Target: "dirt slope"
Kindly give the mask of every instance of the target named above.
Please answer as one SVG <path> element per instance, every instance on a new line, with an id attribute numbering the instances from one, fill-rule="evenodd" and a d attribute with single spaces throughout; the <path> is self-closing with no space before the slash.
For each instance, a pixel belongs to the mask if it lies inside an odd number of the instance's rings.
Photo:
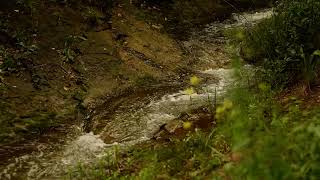
<path id="1" fill-rule="evenodd" d="M 186 67 L 187 62 L 183 57 L 183 53 L 176 42 L 160 29 L 139 19 L 128 12 L 128 8 L 132 13 L 134 7 L 129 4 L 118 4 L 112 9 L 106 9 L 96 4 L 86 6 L 35 1 L 32 7 L 17 7 L 15 11 L 1 12 L 1 32 L 6 35 L 0 45 L 0 141 L 0 159 L 5 159 L 18 152 L 25 152 L 34 149 L 31 142 L 44 141 L 49 141 L 54 138 L 56 134 L 62 134 L 69 133 L 71 125 L 82 122 L 87 107 L 92 106 L 104 97 L 137 87 L 143 88 L 156 83 L 177 79 Z M 14 42 L 9 45 L 8 41 Z"/>

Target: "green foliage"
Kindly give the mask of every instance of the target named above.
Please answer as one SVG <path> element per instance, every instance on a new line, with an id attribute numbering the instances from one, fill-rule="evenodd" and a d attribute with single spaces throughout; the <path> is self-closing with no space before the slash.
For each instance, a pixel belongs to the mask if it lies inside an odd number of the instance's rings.
<path id="1" fill-rule="evenodd" d="M 11 57 L 10 54 L 3 48 L 1 49 L 0 50 L 0 57 L 1 57 L 3 62 L 2 63 L 1 65 L 0 63 L 0 69 L 5 71 L 9 71 L 13 69 L 16 69 L 14 68 L 18 65 L 15 64 L 15 60 L 14 62 L 12 55 Z"/>
<path id="2" fill-rule="evenodd" d="M 169 143 L 156 145 L 153 144 L 140 147 L 134 147 L 133 149 L 122 152 L 115 150 L 109 152 L 113 152 L 108 156 L 103 158 L 100 162 L 93 166 L 91 165 L 75 169 L 69 175 L 70 179 L 76 178 L 97 179 L 163 179 L 174 178 L 181 179 L 203 177 L 213 177 L 212 171 L 220 167 L 226 160 L 226 158 L 223 154 L 228 152 L 228 146 L 227 146 L 223 136 L 216 136 L 213 132 L 211 136 L 209 136 L 205 133 L 199 131 L 189 135 L 185 138 L 180 140 L 179 139 L 173 140 Z"/>
<path id="3" fill-rule="evenodd" d="M 63 58 L 65 62 L 70 63 L 74 63 L 75 61 L 75 59 L 79 54 L 80 53 L 78 48 L 76 47 L 76 43 L 87 40 L 85 37 L 79 36 L 70 35 L 66 37 L 64 43 L 64 48 L 62 52 Z"/>
<path id="4" fill-rule="evenodd" d="M 37 1 L 34 0 L 26 0 L 19 2 L 24 5 L 24 7 L 28 9 L 32 12 L 35 10 L 34 7 L 35 9 L 34 5 L 35 7 L 35 2 Z"/>
<path id="5" fill-rule="evenodd" d="M 0 55 L 1 59 L 0 70 L 4 71 L 5 72 L 15 72 L 19 71 L 23 67 L 25 63 L 22 61 L 25 61 L 30 58 L 30 56 L 37 53 L 38 47 L 35 45 L 26 45 L 22 42 L 21 41 L 18 45 L 20 46 L 20 49 L 15 51 L 11 49 L 3 48 L 5 47 L 0 46 Z"/>
<path id="6" fill-rule="evenodd" d="M 310 56 L 309 54 L 306 58 L 305 52 L 304 54 L 302 47 L 301 50 L 301 54 L 303 61 L 303 71 L 304 79 L 306 82 L 306 84 L 310 91 L 310 83 L 316 78 L 317 74 L 318 73 L 316 73 L 319 62 L 320 50 L 318 50 L 314 51 Z"/>
<path id="7" fill-rule="evenodd" d="M 279 104 L 275 98 L 275 92 L 272 91 L 270 84 L 263 82 L 252 84 L 246 83 L 255 81 L 254 71 L 248 73 L 248 69 L 240 67 L 238 62 L 234 62 L 239 66 L 235 70 L 238 82 L 235 87 L 228 91 L 226 99 L 223 104 L 217 107 L 216 111 L 217 127 L 215 134 L 222 134 L 231 146 L 230 158 L 222 163 L 223 169 L 225 176 L 231 179 L 319 179 L 319 174 L 320 156 L 318 156 L 320 136 L 318 136 L 320 126 L 319 106 L 312 109 L 303 109 L 304 106 L 298 98 L 291 97 L 283 104 Z M 214 169 L 210 172 L 206 172 L 211 175 L 217 172 L 218 169 Z M 200 180 L 204 177 L 200 175 Z M 185 150 L 188 151 L 188 145 Z"/>
<path id="8" fill-rule="evenodd" d="M 39 113 L 35 113 L 28 115 L 30 116 L 23 119 L 19 119 L 17 123 L 21 123 L 21 126 L 24 126 L 24 128 L 30 131 L 34 134 L 40 134 L 45 130 L 58 124 L 58 120 L 56 120 L 56 118 L 57 114 L 53 112 L 37 112 Z"/>
<path id="9" fill-rule="evenodd" d="M 314 76 L 309 76 L 315 73 L 318 62 L 315 64 L 317 57 L 311 54 L 320 48 L 320 42 L 319 38 L 320 34 L 320 2 L 316 0 L 284 0 L 275 8 L 273 17 L 262 22 L 256 26 L 248 30 L 246 38 L 242 43 L 241 51 L 242 56 L 245 60 L 259 64 L 263 66 L 263 70 L 262 73 L 265 79 L 274 85 L 282 85 L 288 83 L 292 83 L 298 80 L 304 80 L 308 82 L 312 81 Z"/>
<path id="10" fill-rule="evenodd" d="M 319 130 L 320 116 L 318 107 L 307 111 L 302 108 L 302 102 L 295 98 L 291 98 L 286 102 L 285 106 L 280 106 L 273 97 L 273 93 L 266 83 L 261 83 L 254 88 L 249 88 L 245 86 L 239 86 L 230 91 L 230 98 L 235 105 L 230 113 L 226 114 L 225 118 L 221 120 L 222 128 L 226 137 L 230 138 L 232 146 L 232 151 L 241 154 L 242 160 L 236 163 L 226 164 L 224 168 L 228 175 L 237 179 L 315 179 L 319 178 L 319 174 L 320 156 L 318 156 L 320 138 L 317 134 Z"/>
<path id="11" fill-rule="evenodd" d="M 92 26 L 101 24 L 105 21 L 106 21 L 104 14 L 100 12 L 96 9 L 92 8 L 88 8 L 84 15 L 84 17 L 88 23 L 92 25 Z"/>
<path id="12" fill-rule="evenodd" d="M 41 134 L 46 130 L 50 129 L 52 127 L 58 126 L 61 121 L 57 118 L 57 114 L 55 112 L 45 111 L 35 111 L 22 116 L 17 114 L 18 113 L 11 109 L 15 106 L 11 104 L 9 100 L 4 99 L 0 99 L 0 109 L 1 107 L 0 116 L 0 143 L 10 143 L 21 140 L 21 139 L 30 137 L 32 135 L 37 135 Z"/>

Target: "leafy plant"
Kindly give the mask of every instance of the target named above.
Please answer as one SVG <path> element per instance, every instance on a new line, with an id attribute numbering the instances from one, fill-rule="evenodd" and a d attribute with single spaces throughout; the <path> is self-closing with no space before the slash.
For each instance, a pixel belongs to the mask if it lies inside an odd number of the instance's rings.
<path id="1" fill-rule="evenodd" d="M 314 57 L 313 52 L 320 48 L 318 43 L 320 42 L 317 38 L 320 32 L 320 6 L 320 2 L 316 0 L 282 0 L 275 9 L 273 17 L 265 20 L 254 27 L 247 29 L 246 36 L 242 42 L 241 53 L 243 58 L 248 61 L 262 66 L 265 71 L 261 71 L 262 79 L 266 79 L 275 86 L 290 84 L 303 80 L 304 81 L 310 81 L 308 73 L 312 74 L 313 69 L 317 68 L 308 66 L 315 66 L 318 64 L 313 62 Z"/>
<path id="2" fill-rule="evenodd" d="M 2 63 L 0 65 L 0 69 L 5 71 L 9 71 L 13 70 L 17 66 L 13 58 L 6 50 L 2 48 L 1 50 L 0 48 L 0 55 L 2 59 Z"/>
<path id="3" fill-rule="evenodd" d="M 64 48 L 62 52 L 63 57 L 66 62 L 70 63 L 74 63 L 74 61 L 76 57 L 80 52 L 76 52 L 79 51 L 75 46 L 75 43 L 78 42 L 88 40 L 85 37 L 79 36 L 70 35 L 66 37 L 64 43 Z"/>
<path id="4" fill-rule="evenodd" d="M 91 7 L 87 9 L 84 15 L 84 17 L 89 24 L 93 26 L 102 24 L 105 19 L 106 21 L 105 15 L 100 12 L 98 11 L 100 10 Z"/>
<path id="5" fill-rule="evenodd" d="M 304 53 L 302 47 L 301 49 L 301 56 L 303 60 L 303 74 L 305 82 L 305 84 L 309 91 L 311 91 L 310 84 L 314 80 L 317 75 L 317 69 L 316 69 L 319 63 L 320 51 L 320 50 L 318 50 L 314 51 L 311 55 L 307 56 Z"/>

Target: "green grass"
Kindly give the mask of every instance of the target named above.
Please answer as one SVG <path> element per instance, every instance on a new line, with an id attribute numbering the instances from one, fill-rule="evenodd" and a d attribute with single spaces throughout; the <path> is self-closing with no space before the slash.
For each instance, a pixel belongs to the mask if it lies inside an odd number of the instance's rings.
<path id="1" fill-rule="evenodd" d="M 254 86 L 250 86 L 245 85 L 232 89 L 228 95 L 234 104 L 232 111 L 226 114 L 222 121 L 222 127 L 225 136 L 229 138 L 232 145 L 232 152 L 240 154 L 241 160 L 237 163 L 233 163 L 225 170 L 228 175 L 237 179 L 312 179 L 319 178 L 318 169 L 320 160 L 317 154 L 319 141 L 318 131 L 320 119 L 319 112 L 319 106 L 312 109 L 304 109 L 300 100 L 292 97 L 284 104 L 279 104 L 275 99 L 275 95 L 267 83 L 262 82 Z"/>
<path id="2" fill-rule="evenodd" d="M 319 58 L 312 55 L 315 51 L 320 49 L 320 10 L 320 2 L 316 0 L 282 0 L 274 10 L 275 15 L 272 18 L 265 20 L 254 27 L 246 30 L 246 35 L 242 42 L 241 53 L 243 58 L 248 61 L 262 66 L 263 70 L 261 72 L 262 78 L 265 79 L 274 86 L 281 87 L 303 81 L 306 84 L 315 83 L 316 77 L 312 75 L 316 73 L 318 66 Z"/>
<path id="3" fill-rule="evenodd" d="M 73 178 L 98 179 L 157 179 L 173 177 L 179 179 L 194 177 L 204 177 L 206 176 L 211 177 L 210 172 L 219 167 L 225 162 L 223 153 L 227 152 L 228 148 L 224 141 L 223 137 L 213 136 L 207 136 L 207 134 L 198 131 L 197 133 L 188 135 L 185 139 L 176 139 L 169 143 L 159 144 L 152 144 L 133 148 L 124 152 L 117 151 L 103 159 L 94 166 L 80 166 L 68 177 Z"/>

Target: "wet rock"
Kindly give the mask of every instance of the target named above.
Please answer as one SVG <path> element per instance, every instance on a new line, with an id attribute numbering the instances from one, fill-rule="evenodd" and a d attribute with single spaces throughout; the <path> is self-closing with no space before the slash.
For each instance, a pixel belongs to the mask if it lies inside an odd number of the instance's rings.
<path id="1" fill-rule="evenodd" d="M 164 27 L 161 25 L 157 25 L 153 24 L 151 27 L 158 30 L 160 30 Z"/>
<path id="2" fill-rule="evenodd" d="M 164 129 L 170 133 L 174 133 L 177 129 L 182 127 L 183 121 L 182 121 L 178 119 L 175 120 L 171 121 L 169 121 L 164 127 Z"/>
<path id="3" fill-rule="evenodd" d="M 174 134 L 177 130 L 178 129 L 182 128 L 183 122 L 182 120 L 176 119 L 171 121 L 170 121 L 165 124 L 163 124 L 163 125 L 159 127 L 159 129 L 154 135 L 152 138 L 153 139 L 158 139 L 166 136 L 172 134 Z"/>

